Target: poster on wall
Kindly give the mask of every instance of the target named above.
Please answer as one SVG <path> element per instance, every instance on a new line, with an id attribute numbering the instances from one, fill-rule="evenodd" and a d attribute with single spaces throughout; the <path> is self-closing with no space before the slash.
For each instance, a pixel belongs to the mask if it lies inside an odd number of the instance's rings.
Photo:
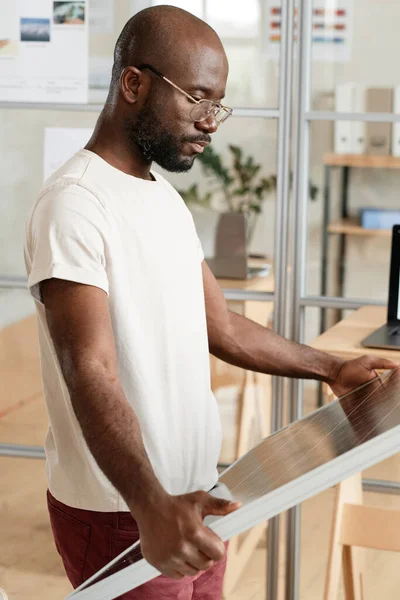
<path id="1" fill-rule="evenodd" d="M 29 102 L 84 103 L 88 102 L 88 10 L 89 0 L 60 1 L 55 0 L 0 0 L 0 101 Z"/>
<path id="2" fill-rule="evenodd" d="M 347 62 L 351 59 L 353 0 L 331 0 L 323 2 L 315 0 L 313 4 L 312 15 L 312 59 L 316 62 Z M 271 60 L 279 60 L 281 35 L 281 5 L 279 1 L 273 0 L 267 0 L 266 15 L 265 57 Z M 297 27 L 297 7 L 295 13 L 295 26 L 294 41 L 296 41 Z"/>

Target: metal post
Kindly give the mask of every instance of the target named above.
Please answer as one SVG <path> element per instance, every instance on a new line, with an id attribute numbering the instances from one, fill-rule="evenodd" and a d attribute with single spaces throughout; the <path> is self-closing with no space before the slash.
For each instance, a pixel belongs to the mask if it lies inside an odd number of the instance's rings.
<path id="1" fill-rule="evenodd" d="M 326 296 L 327 292 L 328 272 L 328 241 L 329 237 L 328 226 L 330 218 L 330 200 L 331 178 L 331 165 L 325 165 L 324 174 L 324 195 L 322 227 L 322 249 L 321 272 L 321 296 Z M 326 328 L 326 309 L 322 308 L 320 315 L 320 333 L 324 332 Z"/>
<path id="2" fill-rule="evenodd" d="M 300 303 L 300 299 L 304 294 L 306 275 L 307 210 L 308 206 L 309 142 L 310 128 L 305 116 L 310 107 L 311 83 L 312 0 L 304 0 L 298 3 L 297 70 L 295 93 L 296 118 L 295 139 L 294 174 L 293 178 L 294 184 L 293 196 L 294 210 L 294 244 L 292 260 L 293 287 L 291 312 L 292 316 L 291 338 L 296 341 L 301 341 L 303 336 L 305 309 Z M 299 600 L 300 535 L 300 506 L 290 509 L 288 516 L 288 521 L 286 563 L 286 600 Z M 291 380 L 290 385 L 290 421 L 301 418 L 303 410 L 303 389 L 298 380 Z"/>
<path id="3" fill-rule="evenodd" d="M 0 456 L 5 457 L 17 457 L 24 458 L 45 459 L 45 452 L 43 447 L 39 446 L 31 446 L 8 444 L 0 444 Z"/>
<path id="4" fill-rule="evenodd" d="M 288 221 L 290 190 L 290 158 L 291 120 L 293 49 L 294 19 L 294 0 L 288 0 L 282 3 L 281 22 L 279 109 L 280 113 L 278 132 L 277 186 L 275 214 L 275 253 L 274 257 L 275 273 L 274 329 L 281 335 L 285 335 L 287 289 L 286 290 L 287 271 Z M 279 580 L 279 532 L 280 528 L 279 515 L 268 522 L 267 600 L 276 600 L 278 596 Z M 274 377 L 272 383 L 271 429 L 275 431 L 282 427 L 282 409 L 284 382 L 282 378 Z"/>
<path id="5" fill-rule="evenodd" d="M 21 276 L 4 276 L 0 275 L 0 288 L 13 289 L 22 289 L 27 290 L 27 277 Z"/>
<path id="6" fill-rule="evenodd" d="M 325 165 L 324 172 L 324 198 L 323 207 L 322 230 L 322 247 L 321 274 L 321 296 L 327 296 L 328 280 L 328 254 L 329 236 L 328 227 L 330 219 L 330 211 L 331 175 L 331 165 Z M 320 334 L 326 330 L 326 323 L 327 311 L 325 308 L 321 308 L 320 313 Z M 322 382 L 319 382 L 318 387 L 318 407 L 322 407 L 323 403 L 323 389 Z"/>
<path id="7" fill-rule="evenodd" d="M 342 233 L 339 238 L 339 262 L 338 285 L 338 297 L 344 297 L 345 272 L 345 259 L 347 243 L 346 234 Z M 348 166 L 344 166 L 342 169 L 341 198 L 341 217 L 342 221 L 348 218 L 348 196 L 349 176 L 350 170 Z M 335 322 L 338 322 L 342 317 L 344 311 L 338 310 L 335 316 Z"/>

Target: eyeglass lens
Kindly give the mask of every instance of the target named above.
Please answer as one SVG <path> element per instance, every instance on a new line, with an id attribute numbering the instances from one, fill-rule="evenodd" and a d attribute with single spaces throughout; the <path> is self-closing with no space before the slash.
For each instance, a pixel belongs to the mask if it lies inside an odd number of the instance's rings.
<path id="1" fill-rule="evenodd" d="M 201 121 L 206 119 L 213 115 L 217 122 L 220 123 L 228 117 L 230 113 L 223 108 L 216 105 L 212 102 L 201 102 L 194 107 L 193 108 L 191 114 L 192 118 L 196 121 Z"/>

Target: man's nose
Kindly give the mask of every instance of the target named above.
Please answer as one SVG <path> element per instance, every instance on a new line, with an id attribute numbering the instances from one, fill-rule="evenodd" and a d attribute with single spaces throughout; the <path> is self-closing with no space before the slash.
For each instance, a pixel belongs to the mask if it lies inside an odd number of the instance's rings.
<path id="1" fill-rule="evenodd" d="M 215 117 L 216 116 L 210 115 L 210 117 L 201 121 L 197 121 L 195 124 L 197 129 L 201 131 L 209 133 L 213 133 L 217 131 L 218 127 L 218 124 Z"/>

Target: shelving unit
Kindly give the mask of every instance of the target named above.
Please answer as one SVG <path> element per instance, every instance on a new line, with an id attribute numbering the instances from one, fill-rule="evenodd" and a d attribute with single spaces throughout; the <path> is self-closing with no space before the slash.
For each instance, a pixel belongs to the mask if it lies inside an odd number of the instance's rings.
<path id="1" fill-rule="evenodd" d="M 357 218 L 349 216 L 349 189 L 350 169 L 354 168 L 381 169 L 400 169 L 400 157 L 328 153 L 323 156 L 324 170 L 324 198 L 322 232 L 321 288 L 321 296 L 327 296 L 328 278 L 328 263 L 329 241 L 330 235 L 339 235 L 339 253 L 337 267 L 337 288 L 334 295 L 342 298 L 344 294 L 346 243 L 347 236 L 353 236 L 361 238 L 375 237 L 386 238 L 391 236 L 391 230 L 364 229 L 358 222 Z M 331 222 L 331 174 L 333 168 L 339 168 L 341 172 L 340 211 L 340 219 Z M 320 333 L 326 331 L 326 309 L 321 308 Z M 340 320 L 342 311 L 338 310 L 334 321 Z"/>

